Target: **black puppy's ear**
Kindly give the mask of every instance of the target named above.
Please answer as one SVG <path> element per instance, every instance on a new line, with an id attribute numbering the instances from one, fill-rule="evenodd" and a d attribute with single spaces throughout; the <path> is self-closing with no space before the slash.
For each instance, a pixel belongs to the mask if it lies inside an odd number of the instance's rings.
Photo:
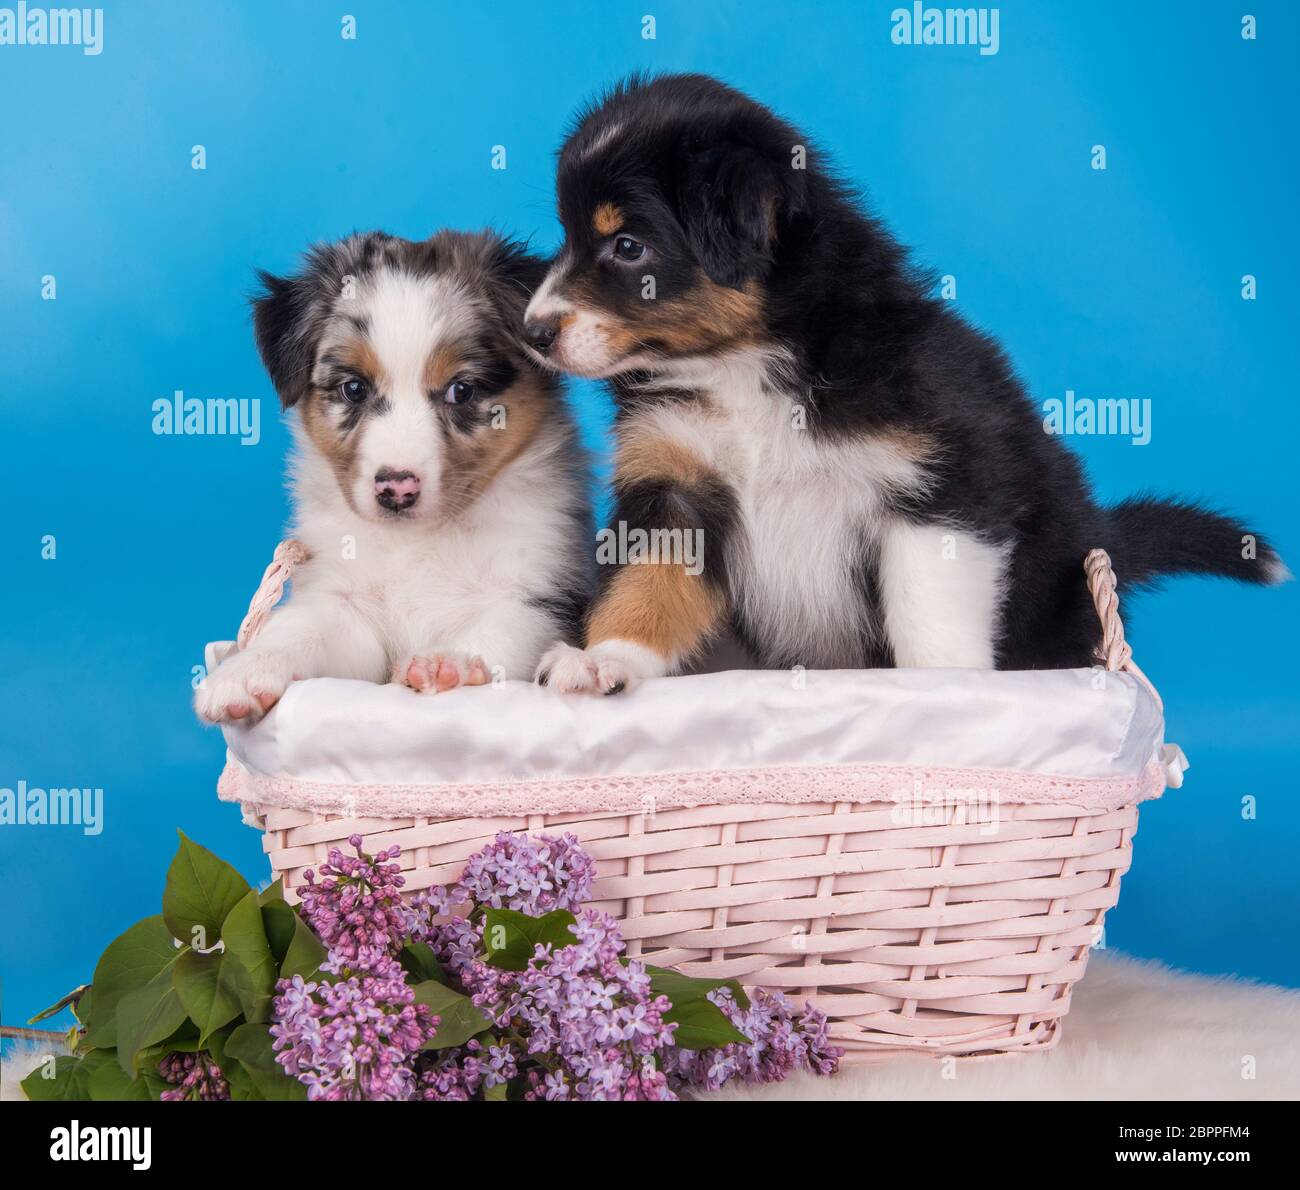
<path id="1" fill-rule="evenodd" d="M 280 398 L 283 410 L 292 407 L 307 391 L 314 361 L 315 339 L 311 330 L 312 285 L 304 278 L 282 278 L 265 271 L 258 272 L 263 291 L 253 300 L 255 339 L 260 355 Z"/>
<path id="2" fill-rule="evenodd" d="M 710 278 L 717 284 L 740 289 L 748 279 L 764 277 L 772 263 L 777 238 L 782 222 L 803 211 L 806 173 L 793 167 L 793 154 L 784 160 L 743 144 L 716 146 L 691 153 L 682 171 L 677 206 L 689 243 Z"/>

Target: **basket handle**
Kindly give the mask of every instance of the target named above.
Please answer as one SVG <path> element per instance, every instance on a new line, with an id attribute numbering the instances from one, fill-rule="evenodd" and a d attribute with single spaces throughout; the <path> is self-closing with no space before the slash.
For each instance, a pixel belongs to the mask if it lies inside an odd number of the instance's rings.
<path id="1" fill-rule="evenodd" d="M 286 539 L 277 546 L 271 563 L 266 569 L 259 585 L 250 602 L 249 609 L 237 633 L 237 647 L 242 650 L 254 639 L 261 630 L 270 612 L 282 597 L 284 588 L 296 567 L 310 558 L 310 552 L 302 542 L 294 539 Z"/>
<path id="2" fill-rule="evenodd" d="M 1102 638 L 1093 653 L 1109 672 L 1123 671 L 1130 673 L 1147 688 L 1163 712 L 1163 703 L 1155 687 L 1133 660 L 1131 646 L 1126 642 L 1123 623 L 1119 613 L 1118 582 L 1108 554 L 1104 549 L 1093 549 L 1086 556 L 1084 564 L 1088 584 L 1102 628 Z"/>

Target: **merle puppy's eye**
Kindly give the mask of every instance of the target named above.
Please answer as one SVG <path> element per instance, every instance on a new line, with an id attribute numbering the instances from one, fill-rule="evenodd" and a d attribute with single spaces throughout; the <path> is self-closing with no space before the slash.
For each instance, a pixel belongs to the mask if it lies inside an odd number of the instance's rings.
<path id="1" fill-rule="evenodd" d="M 445 391 L 444 399 L 447 404 L 460 405 L 470 400 L 475 395 L 475 385 L 470 381 L 458 380 L 452 382 Z"/>
<path id="2" fill-rule="evenodd" d="M 339 392 L 343 399 L 352 404 L 357 405 L 362 404 L 370 394 L 370 385 L 360 378 L 352 377 L 343 381 L 339 386 Z"/>
<path id="3" fill-rule="evenodd" d="M 618 260 L 629 262 L 635 262 L 643 257 L 647 247 L 640 242 L 628 236 L 619 236 L 614 242 L 614 254 Z"/>

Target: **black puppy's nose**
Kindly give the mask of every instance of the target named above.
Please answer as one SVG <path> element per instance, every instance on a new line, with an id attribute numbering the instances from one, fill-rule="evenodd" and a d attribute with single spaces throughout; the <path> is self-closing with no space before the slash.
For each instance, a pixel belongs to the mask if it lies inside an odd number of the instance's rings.
<path id="1" fill-rule="evenodd" d="M 553 346 L 558 334 L 558 321 L 532 321 L 524 327 L 526 341 L 541 355 L 547 355 Z"/>

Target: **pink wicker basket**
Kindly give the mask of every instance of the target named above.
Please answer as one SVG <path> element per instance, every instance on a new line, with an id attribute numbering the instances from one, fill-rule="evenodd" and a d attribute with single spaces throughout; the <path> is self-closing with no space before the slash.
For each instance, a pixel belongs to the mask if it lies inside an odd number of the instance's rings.
<path id="1" fill-rule="evenodd" d="M 1185 760 L 1159 736 L 1151 759 L 1124 779 L 995 773 L 978 802 L 940 798 L 907 810 L 907 791 L 920 787 L 914 765 L 813 764 L 758 774 L 663 772 L 589 782 L 589 810 L 573 809 L 574 782 L 549 803 L 545 780 L 455 788 L 456 806 L 420 787 L 393 786 L 383 816 L 371 812 L 374 802 L 346 787 L 253 770 L 242 731 L 273 730 L 278 708 L 258 728 L 228 730 L 231 753 L 221 784 L 222 796 L 243 803 L 248 820 L 264 829 L 264 849 L 291 900 L 306 870 L 353 833 L 364 836 L 368 850 L 400 844 L 408 891 L 455 880 L 466 857 L 501 831 L 572 831 L 596 859 L 598 904 L 621 919 L 630 953 L 701 976 L 728 977 L 809 998 L 832 1017 L 832 1035 L 851 1062 L 908 1052 L 970 1056 L 1049 1048 L 1059 1041 L 1061 1020 L 1129 866 L 1140 801 L 1180 782 Z M 1159 700 L 1131 659 L 1118 615 L 1115 579 L 1106 554 L 1094 550 L 1085 567 L 1104 630 L 1097 671 L 1055 671 L 1123 683 L 1123 696 L 1160 720 Z M 246 643 L 278 597 L 292 559 L 278 554 L 240 636 Z M 926 768 L 923 776 L 969 780 L 971 773 Z M 992 692 L 1003 675 L 984 675 Z"/>

